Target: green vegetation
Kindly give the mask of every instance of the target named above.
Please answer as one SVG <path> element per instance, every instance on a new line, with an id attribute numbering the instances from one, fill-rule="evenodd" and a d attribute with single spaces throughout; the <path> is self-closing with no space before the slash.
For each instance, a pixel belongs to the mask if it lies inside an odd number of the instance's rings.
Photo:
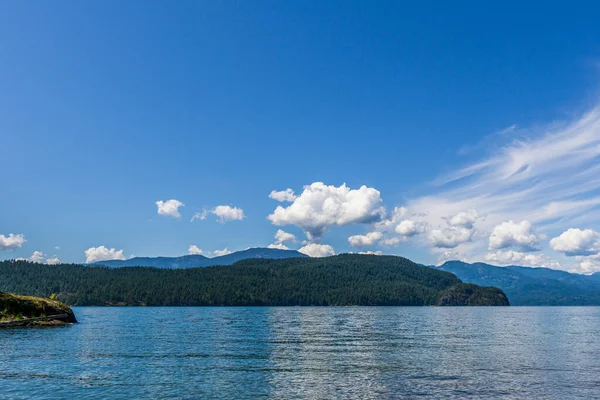
<path id="1" fill-rule="evenodd" d="M 393 256 L 347 255 L 322 258 L 296 258 L 280 260 L 252 259 L 241 261 L 233 265 L 185 269 L 161 269 L 146 267 L 110 268 L 63 264 L 51 266 L 20 261 L 0 261 L 0 290 L 35 294 L 41 296 L 57 293 L 60 299 L 71 305 L 100 305 L 203 306 L 219 305 L 242 306 L 280 305 L 284 306 L 305 305 L 323 306 L 332 305 L 402 305 L 411 306 L 434 305 L 508 305 L 508 300 L 499 289 L 465 285 L 453 274 L 420 266 L 404 258 Z"/>
<path id="2" fill-rule="evenodd" d="M 482 305 L 489 305 L 508 304 L 508 300 L 506 296 L 502 291 L 488 287 L 483 287 L 472 284 L 465 283 L 461 283 L 451 287 L 445 291 L 443 293 L 438 305 L 446 306 L 457 305 L 475 306 Z"/>
<path id="3" fill-rule="evenodd" d="M 26 296 L 22 296 L 9 293 L 0 292 L 0 322 L 18 321 L 33 318 L 42 318 L 51 317 L 55 315 L 66 315 L 65 322 L 77 322 L 73 313 L 70 307 L 56 300 L 52 300 L 45 298 Z"/>

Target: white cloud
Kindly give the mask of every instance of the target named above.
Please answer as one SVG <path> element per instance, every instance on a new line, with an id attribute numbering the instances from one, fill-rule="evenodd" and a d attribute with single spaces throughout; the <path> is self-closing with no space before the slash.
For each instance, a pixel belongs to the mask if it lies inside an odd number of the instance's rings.
<path id="1" fill-rule="evenodd" d="M 190 222 L 194 222 L 196 220 L 205 220 L 209 212 L 208 210 L 204 209 L 203 208 L 202 212 L 195 212 L 192 217 L 190 221 Z"/>
<path id="2" fill-rule="evenodd" d="M 60 250 L 60 246 L 55 246 L 56 251 L 57 250 Z"/>
<path id="3" fill-rule="evenodd" d="M 61 263 L 60 259 L 58 257 L 54 256 L 47 259 L 45 263 L 48 265 L 56 265 Z"/>
<path id="4" fill-rule="evenodd" d="M 287 207 L 278 206 L 267 218 L 275 225 L 283 226 L 291 224 L 296 225 L 303 229 L 310 240 L 317 239 L 329 228 L 335 226 L 343 226 L 352 224 L 373 223 L 381 220 L 385 215 L 385 209 L 378 190 L 364 186 L 355 190 L 351 189 L 344 184 L 338 187 L 326 185 L 320 182 L 316 182 L 310 185 L 305 186 L 303 192 Z"/>
<path id="5" fill-rule="evenodd" d="M 448 224 L 455 227 L 462 227 L 468 229 L 472 229 L 474 224 L 477 220 L 484 219 L 480 215 L 476 209 L 472 209 L 460 212 L 451 216 L 447 220 Z"/>
<path id="6" fill-rule="evenodd" d="M 484 256 L 485 261 L 498 265 L 504 266 L 511 265 L 537 267 L 544 267 L 558 269 L 561 265 L 557 262 L 542 254 L 534 254 L 510 250 L 506 251 L 499 250 L 499 251 L 493 253 L 489 253 Z"/>
<path id="7" fill-rule="evenodd" d="M 563 253 L 568 256 L 588 256 L 598 254 L 600 253 L 600 233 L 597 232 L 591 229 L 585 229 L 585 230 L 570 228 L 559 236 L 554 238 L 550 241 L 550 245 L 553 250 Z"/>
<path id="8" fill-rule="evenodd" d="M 381 220 L 375 224 L 376 229 L 380 230 L 387 231 L 393 228 L 400 222 L 404 219 L 408 212 L 407 208 L 403 207 L 394 207 L 391 213 L 388 217 Z"/>
<path id="9" fill-rule="evenodd" d="M 432 246 L 440 248 L 454 248 L 466 242 L 470 242 L 473 236 L 474 232 L 473 230 L 464 228 L 456 228 L 433 229 L 429 233 L 428 238 Z"/>
<path id="10" fill-rule="evenodd" d="M 396 237 L 393 237 L 385 239 L 381 242 L 386 246 L 397 246 L 400 242 L 405 241 L 406 241 L 406 238 Z"/>
<path id="11" fill-rule="evenodd" d="M 554 250 L 564 254 L 569 257 L 576 256 L 588 256 L 600 253 L 600 233 L 597 232 L 591 229 L 586 229 L 584 230 L 571 228 L 562 233 L 561 235 L 550 240 L 550 247 Z"/>
<path id="12" fill-rule="evenodd" d="M 489 238 L 489 249 L 492 250 L 504 249 L 510 247 L 514 247 L 524 252 L 536 251 L 539 240 L 538 236 L 534 232 L 531 223 L 526 220 L 516 223 L 511 220 L 510 221 L 506 221 L 494 227 L 493 231 Z"/>
<path id="13" fill-rule="evenodd" d="M 46 259 L 46 254 L 40 251 L 36 250 L 29 258 L 17 258 L 17 260 L 28 261 L 36 263 L 44 263 L 48 265 L 55 265 L 60 263 L 60 260 L 55 256 Z"/>
<path id="14" fill-rule="evenodd" d="M 580 262 L 578 266 L 574 270 L 574 272 L 578 272 L 588 274 L 596 272 L 600 272 L 600 253 L 595 255 L 583 257 L 580 256 L 576 257 Z"/>
<path id="15" fill-rule="evenodd" d="M 313 243 L 309 243 L 298 250 L 298 251 L 311 257 L 324 257 L 331 256 L 335 254 L 333 247 L 329 245 Z"/>
<path id="16" fill-rule="evenodd" d="M 203 250 L 202 250 L 198 247 L 195 245 L 190 245 L 188 249 L 188 254 L 191 255 L 201 255 L 203 254 Z"/>
<path id="17" fill-rule="evenodd" d="M 246 217 L 243 210 L 241 208 L 233 207 L 226 205 L 220 205 L 210 210 L 204 209 L 203 208 L 202 212 L 195 212 L 192 217 L 190 221 L 191 222 L 198 220 L 206 220 L 208 214 L 215 214 L 218 218 L 218 222 L 224 223 L 228 221 L 237 220 L 242 220 Z"/>
<path id="18" fill-rule="evenodd" d="M 288 241 L 292 242 L 296 242 L 297 241 L 296 236 L 292 234 L 279 229 L 274 236 L 275 240 L 275 243 L 283 243 Z"/>
<path id="19" fill-rule="evenodd" d="M 181 216 L 179 211 L 179 207 L 183 207 L 185 205 L 178 200 L 174 199 L 169 200 L 165 201 L 160 200 L 155 202 L 157 206 L 157 213 L 160 215 L 169 216 L 175 218 L 180 218 Z"/>
<path id="20" fill-rule="evenodd" d="M 289 188 L 284 191 L 277 191 L 273 190 L 269 195 L 269 198 L 273 199 L 280 202 L 293 202 L 297 197 L 292 189 Z"/>
<path id="21" fill-rule="evenodd" d="M 37 263 L 42 263 L 45 258 L 45 254 L 40 251 L 34 251 L 34 252 L 30 258 L 28 259 L 31 261 Z"/>
<path id="22" fill-rule="evenodd" d="M 7 237 L 0 233 L 0 250 L 10 250 L 20 248 L 26 241 L 23 234 L 14 234 L 10 233 Z"/>
<path id="23" fill-rule="evenodd" d="M 91 263 L 99 261 L 114 260 L 125 260 L 126 258 L 123 250 L 117 250 L 114 248 L 109 249 L 104 246 L 97 247 L 92 247 L 86 250 L 85 251 L 86 259 L 86 263 Z"/>
<path id="24" fill-rule="evenodd" d="M 425 232 L 426 228 L 425 224 L 421 222 L 417 222 L 412 220 L 403 220 L 395 227 L 395 232 L 406 237 L 409 237 Z"/>
<path id="25" fill-rule="evenodd" d="M 355 235 L 348 237 L 348 241 L 352 247 L 367 247 L 372 246 L 377 243 L 383 239 L 383 233 L 376 231 L 370 232 L 365 235 Z"/>
<path id="26" fill-rule="evenodd" d="M 363 251 L 365 252 L 360 252 L 357 254 L 368 255 L 383 255 L 383 252 L 381 251 Z"/>
<path id="27" fill-rule="evenodd" d="M 281 243 L 274 243 L 268 245 L 267 248 L 274 249 L 287 250 L 289 249 L 285 244 Z"/>
<path id="28" fill-rule="evenodd" d="M 295 242 L 297 241 L 296 236 L 292 234 L 279 229 L 275 234 L 274 237 L 275 241 L 274 243 L 267 246 L 269 248 L 285 250 L 288 250 L 288 247 L 283 243 L 288 242 Z"/>
<path id="29" fill-rule="evenodd" d="M 245 218 L 244 211 L 240 208 L 232 207 L 228 205 L 220 205 L 211 210 L 210 212 L 217 216 L 222 224 L 227 221 L 237 220 L 241 220 Z"/>
<path id="30" fill-rule="evenodd" d="M 442 264 L 447 261 L 456 260 L 467 262 L 469 261 L 463 257 L 462 257 L 460 253 L 454 249 L 449 249 L 439 252 L 437 255 L 437 260 L 439 264 Z"/>
<path id="31" fill-rule="evenodd" d="M 233 253 L 227 248 L 222 249 L 224 250 L 214 250 L 213 252 L 214 256 L 222 256 L 227 255 Z"/>

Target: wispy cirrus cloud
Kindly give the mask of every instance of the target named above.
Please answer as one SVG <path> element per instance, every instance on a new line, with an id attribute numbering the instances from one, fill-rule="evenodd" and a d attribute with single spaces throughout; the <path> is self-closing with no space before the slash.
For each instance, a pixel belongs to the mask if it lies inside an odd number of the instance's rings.
<path id="1" fill-rule="evenodd" d="M 501 135 L 509 141 L 476 161 L 448 173 L 435 180 L 426 194 L 410 199 L 405 205 L 408 210 L 421 216 L 419 220 L 430 227 L 429 238 L 442 247 L 454 248 L 452 255 L 461 255 L 465 258 L 495 260 L 503 263 L 524 260 L 529 263 L 540 262 L 557 266 L 553 259 L 562 256 L 549 248 L 545 233 L 555 236 L 571 228 L 576 228 L 582 225 L 598 227 L 600 222 L 600 106 L 570 121 L 553 123 L 533 129 L 509 129 Z M 457 220 L 469 221 L 469 227 L 452 227 L 451 216 L 461 216 Z M 470 217 L 466 210 L 474 210 L 485 218 L 476 220 Z M 525 253 L 541 250 L 540 256 L 524 256 Z M 486 254 L 486 244 L 492 250 L 504 250 Z"/>

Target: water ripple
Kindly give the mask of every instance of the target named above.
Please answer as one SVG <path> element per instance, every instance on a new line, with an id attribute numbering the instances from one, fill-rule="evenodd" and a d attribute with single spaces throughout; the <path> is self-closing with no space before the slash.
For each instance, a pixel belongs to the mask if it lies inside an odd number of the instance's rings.
<path id="1" fill-rule="evenodd" d="M 421 399 L 470 398 L 543 399 L 600 398 L 600 308 L 444 308 L 364 307 L 330 308 L 90 308 L 74 309 L 81 323 L 65 329 L 10 329 L 0 331 L 0 399 L 109 398 L 117 399 L 146 398 L 238 398 L 317 399 L 348 398 L 371 399 L 386 398 Z"/>

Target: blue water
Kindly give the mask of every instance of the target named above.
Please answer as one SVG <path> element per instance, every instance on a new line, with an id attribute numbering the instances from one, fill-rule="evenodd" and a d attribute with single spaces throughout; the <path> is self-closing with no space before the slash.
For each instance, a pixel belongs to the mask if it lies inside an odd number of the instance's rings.
<path id="1" fill-rule="evenodd" d="M 320 399 L 341 398 L 546 398 L 551 399 L 600 398 L 600 308 L 509 307 L 505 308 L 405 308 L 399 307 L 295 308 L 103 308 L 79 307 L 74 309 L 81 323 L 61 328 L 17 328 L 0 331 L 0 398 L 13 399 L 27 398 L 70 399 L 101 398 L 275 398 L 279 399 L 300 398 Z"/>

